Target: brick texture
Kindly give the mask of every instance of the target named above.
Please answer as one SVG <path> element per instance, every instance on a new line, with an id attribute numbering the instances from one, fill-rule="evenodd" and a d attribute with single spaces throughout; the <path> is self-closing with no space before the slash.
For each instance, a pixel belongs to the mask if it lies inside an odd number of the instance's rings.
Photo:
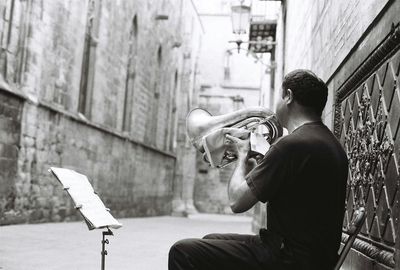
<path id="1" fill-rule="evenodd" d="M 305 1 L 300 1 L 290 0 L 286 2 L 285 49 L 282 56 L 283 44 L 282 34 L 283 28 L 278 25 L 278 32 L 277 34 L 279 42 L 277 46 L 278 50 L 278 74 L 283 70 L 284 74 L 298 68 L 305 68 L 313 70 L 325 81 L 329 79 L 344 60 L 367 29 L 389 1 L 388 0 L 348 1 L 343 0 L 335 1 L 328 0 L 316 1 L 309 0 Z M 332 85 L 328 85 L 330 90 L 328 99 L 328 103 L 324 112 L 325 121 L 328 126 L 332 125 L 332 103 L 334 95 Z M 282 79 L 280 75 L 276 80 L 275 89 L 280 89 Z M 275 91 L 274 97 L 275 101 L 280 98 L 280 91 Z M 279 18 L 280 23 L 284 22 Z"/>
<path id="2" fill-rule="evenodd" d="M 201 33 L 196 13 L 191 2 L 177 0 L 171 1 L 117 0 L 71 1 L 34 1 L 8 0 L 0 2 L 0 74 L 15 92 L 22 94 L 26 99 L 11 99 L 7 93 L 0 92 L 0 124 L 3 128 L 0 133 L 0 150 L 4 171 L 0 180 L 0 224 L 72 220 L 79 218 L 57 181 L 46 172 L 50 165 L 71 168 L 89 176 L 93 185 L 105 203 L 117 217 L 142 216 L 165 214 L 171 213 L 175 170 L 182 168 L 175 156 L 179 149 L 188 145 L 177 142 L 178 135 L 183 133 L 178 118 L 187 114 L 196 86 L 194 69 Z M 78 113 L 82 64 L 88 10 L 94 2 L 99 9 L 95 19 L 99 30 L 92 33 L 91 40 L 93 87 L 88 93 L 89 109 L 82 115 Z M 134 82 L 131 86 L 130 110 L 124 109 L 129 61 L 129 49 L 132 42 L 136 44 L 136 53 L 133 57 Z M 130 128 L 123 132 L 124 111 L 131 111 Z M 138 33 L 135 39 L 131 39 L 132 20 L 136 16 Z M 168 15 L 168 20 L 157 20 L 158 15 Z M 189 172 L 185 170 L 181 174 L 183 180 Z M 184 60 L 187 55 L 195 56 Z"/>
<path id="3" fill-rule="evenodd" d="M 9 219 L 13 222 L 18 222 L 14 215 L 16 206 L 19 203 L 17 197 L 17 187 L 14 181 L 17 175 L 18 154 L 19 148 L 19 133 L 21 129 L 21 123 L 20 123 L 22 107 L 22 101 L 18 98 L 1 93 L 0 94 L 0 225 L 4 219 Z"/>
<path id="4" fill-rule="evenodd" d="M 316 71 L 323 79 L 327 80 L 360 38 L 388 1 L 387 0 L 351 1 L 332 1 L 328 0 L 318 1 L 314 1 L 308 0 L 301 3 L 294 1 L 288 1 L 287 6 L 287 20 L 285 69 L 287 72 L 293 69 L 301 67 L 310 68 Z"/>
<path id="5" fill-rule="evenodd" d="M 170 205 L 172 190 L 171 181 L 173 176 L 174 160 L 167 156 L 161 156 L 146 148 L 93 128 L 89 128 L 80 122 L 48 110 L 27 104 L 23 116 L 32 126 L 22 132 L 22 146 L 20 150 L 19 169 L 19 179 L 21 183 L 17 188 L 17 201 L 30 200 L 28 221 L 34 222 L 41 221 L 58 221 L 68 219 L 76 212 L 71 208 L 71 202 L 66 196 L 59 184 L 47 171 L 48 167 L 55 166 L 67 167 L 88 175 L 93 186 L 105 203 L 115 215 L 121 217 L 166 214 L 170 211 Z M 18 203 L 16 209 L 24 212 Z"/>

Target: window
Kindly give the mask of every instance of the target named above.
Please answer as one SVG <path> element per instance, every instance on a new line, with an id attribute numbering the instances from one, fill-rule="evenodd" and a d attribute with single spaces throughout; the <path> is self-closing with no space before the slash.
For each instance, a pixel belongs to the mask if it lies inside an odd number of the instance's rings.
<path id="1" fill-rule="evenodd" d="M 152 119 L 151 120 L 153 124 L 152 125 L 152 139 L 154 143 L 156 143 L 157 137 L 159 117 L 158 118 L 159 108 L 160 92 L 160 88 L 163 87 L 163 80 L 161 72 L 163 61 L 162 46 L 161 48 L 161 44 L 158 48 L 157 53 L 157 65 L 154 72 L 154 82 L 153 86 L 154 96 L 152 109 L 153 111 Z"/>
<path id="2" fill-rule="evenodd" d="M 162 48 L 163 47 L 159 46 L 157 54 L 157 61 L 158 67 L 160 67 L 162 63 Z"/>
<path id="3" fill-rule="evenodd" d="M 135 15 L 132 21 L 130 32 L 129 41 L 128 61 L 127 66 L 127 71 L 125 87 L 124 109 L 123 114 L 123 118 L 122 131 L 130 131 L 131 127 L 133 98 L 135 81 L 136 73 L 135 74 L 136 66 L 137 46 L 138 42 L 137 35 L 138 35 L 137 16 Z"/>
<path id="4" fill-rule="evenodd" d="M 176 114 L 177 108 L 177 101 L 176 96 L 177 98 L 178 84 L 178 71 L 176 70 L 174 74 L 174 80 L 173 87 L 172 92 L 173 90 L 171 101 L 172 106 L 169 133 L 169 139 L 170 137 L 169 144 L 169 150 L 173 151 L 176 146 L 175 144 L 176 138 L 177 118 L 177 112 Z"/>
<path id="5" fill-rule="evenodd" d="M 13 20 L 15 0 L 11 1 L 0 1 L 0 32 L 0 73 L 3 77 L 3 79 L 7 81 L 8 77 L 8 73 L 7 71 L 9 62 L 8 58 L 11 34 L 13 27 Z M 21 77 L 17 71 L 14 77 L 14 82 L 19 82 L 17 76 Z"/>
<path id="6" fill-rule="evenodd" d="M 89 0 L 88 7 L 86 28 L 84 46 L 82 64 L 79 97 L 78 111 L 90 118 L 90 108 L 93 85 L 94 70 L 95 58 L 95 50 L 97 42 L 98 22 L 99 13 L 100 9 L 99 4 L 99 0 Z"/>

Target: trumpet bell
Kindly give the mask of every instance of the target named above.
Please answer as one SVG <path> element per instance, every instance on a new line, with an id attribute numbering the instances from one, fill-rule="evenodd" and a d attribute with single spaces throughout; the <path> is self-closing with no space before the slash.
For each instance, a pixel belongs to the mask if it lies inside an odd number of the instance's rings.
<path id="1" fill-rule="evenodd" d="M 188 115 L 186 121 L 186 126 L 187 134 L 190 140 L 194 147 L 198 149 L 200 147 L 199 142 L 202 136 L 206 133 L 208 129 L 207 128 L 210 122 L 212 122 L 212 115 L 206 110 L 200 108 L 196 108 L 192 110 L 191 110 Z"/>

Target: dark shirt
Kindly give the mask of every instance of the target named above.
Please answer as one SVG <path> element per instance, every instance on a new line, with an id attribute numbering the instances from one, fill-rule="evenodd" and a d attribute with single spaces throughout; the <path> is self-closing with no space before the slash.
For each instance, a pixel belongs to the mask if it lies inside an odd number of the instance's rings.
<path id="1" fill-rule="evenodd" d="M 347 157 L 341 145 L 328 128 L 321 122 L 311 122 L 301 126 L 287 136 L 281 139 L 271 147 L 263 159 L 246 177 L 246 181 L 257 198 L 262 202 L 267 202 L 267 231 L 281 237 L 283 242 L 281 253 L 285 256 L 296 261 L 301 261 L 307 264 L 318 265 L 319 269 L 329 269 L 335 264 L 340 243 L 343 219 L 348 165 Z M 261 231 L 260 236 L 264 241 L 268 241 L 267 237 Z M 311 265 L 308 269 L 315 269 Z"/>

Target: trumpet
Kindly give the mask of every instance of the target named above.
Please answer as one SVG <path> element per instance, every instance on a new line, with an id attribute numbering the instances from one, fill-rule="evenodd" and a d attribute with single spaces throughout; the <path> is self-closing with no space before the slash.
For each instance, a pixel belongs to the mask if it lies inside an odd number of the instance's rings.
<path id="1" fill-rule="evenodd" d="M 218 168 L 221 168 L 231 163 L 237 159 L 235 153 L 227 149 L 226 148 L 222 159 L 217 165 L 207 158 L 206 147 L 204 138 L 216 131 L 225 128 L 231 128 L 244 129 L 253 132 L 257 131 L 260 132 L 266 141 L 271 144 L 283 134 L 283 130 L 272 111 L 266 108 L 260 107 L 251 107 L 222 115 L 214 116 L 205 109 L 197 108 L 190 111 L 186 119 L 186 128 L 189 139 L 193 146 L 203 154 L 203 159 L 211 165 Z"/>

